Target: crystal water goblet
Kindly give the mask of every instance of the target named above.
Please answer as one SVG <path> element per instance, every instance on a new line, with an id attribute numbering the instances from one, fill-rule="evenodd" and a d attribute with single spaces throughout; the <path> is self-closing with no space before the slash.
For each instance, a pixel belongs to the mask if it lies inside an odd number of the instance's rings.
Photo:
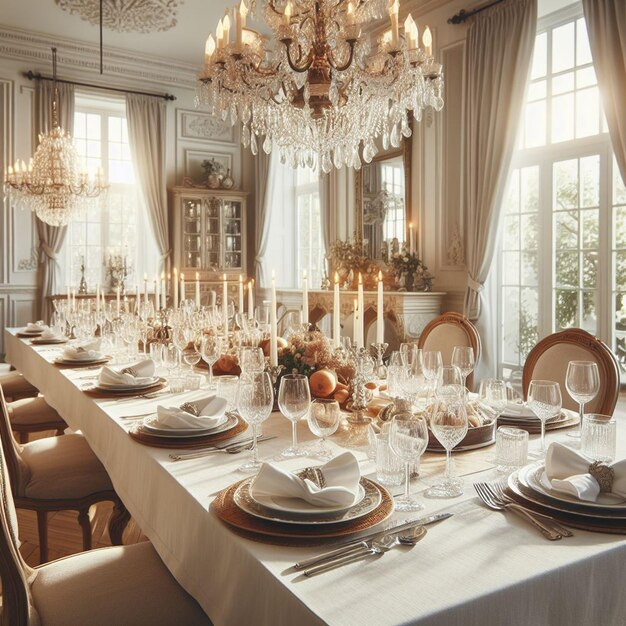
<path id="1" fill-rule="evenodd" d="M 600 387 L 599 378 L 599 372 L 597 363 L 590 361 L 569 361 L 567 371 L 565 384 L 568 394 L 579 404 L 579 424 L 577 429 L 573 432 L 567 432 L 568 436 L 577 438 L 581 437 L 584 418 L 584 406 L 596 397 Z"/>
<path id="2" fill-rule="evenodd" d="M 545 429 L 547 420 L 558 415 L 562 406 L 562 397 L 559 383 L 553 381 L 539 380 L 531 380 L 528 391 L 527 405 L 535 414 L 541 422 L 541 439 L 540 450 L 532 455 L 538 458 L 544 458 L 546 453 L 545 438 Z"/>
<path id="3" fill-rule="evenodd" d="M 337 431 L 340 421 L 340 410 L 339 403 L 335 400 L 314 398 L 311 403 L 310 409 L 307 416 L 307 420 L 309 428 L 314 435 L 320 438 L 319 445 L 314 453 L 317 457 L 326 460 L 332 459 L 332 453 L 326 442 L 326 438 L 333 434 Z"/>
<path id="4" fill-rule="evenodd" d="M 212 335 L 210 334 L 203 337 L 201 345 L 201 354 L 202 358 L 208 365 L 209 378 L 208 383 L 209 388 L 214 388 L 213 377 L 213 366 L 221 356 L 222 348 L 222 337 L 218 335 Z"/>
<path id="5" fill-rule="evenodd" d="M 451 364 L 457 367 L 461 372 L 463 379 L 463 387 L 466 388 L 467 378 L 474 369 L 475 365 L 475 357 L 473 348 L 468 346 L 455 346 L 453 349 Z"/>
<path id="6" fill-rule="evenodd" d="M 428 444 L 428 428 L 426 422 L 422 416 L 416 416 L 411 413 L 398 413 L 393 418 L 389 434 L 389 444 L 394 454 L 404 463 L 405 475 L 405 488 L 404 495 L 395 500 L 395 508 L 399 511 L 417 511 L 424 507 L 410 495 L 410 473 L 411 464 L 419 461 Z"/>
<path id="7" fill-rule="evenodd" d="M 292 445 L 281 453 L 283 457 L 299 457 L 307 453 L 298 447 L 297 436 L 297 422 L 306 415 L 309 410 L 311 402 L 310 390 L 308 378 L 304 375 L 300 374 L 288 374 L 281 378 L 278 396 L 278 403 L 280 411 L 285 417 L 291 421 L 292 427 Z"/>

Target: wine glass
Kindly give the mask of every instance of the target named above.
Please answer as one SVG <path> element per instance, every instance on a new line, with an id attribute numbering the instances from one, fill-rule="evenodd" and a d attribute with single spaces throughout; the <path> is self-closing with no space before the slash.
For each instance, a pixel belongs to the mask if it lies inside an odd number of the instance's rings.
<path id="1" fill-rule="evenodd" d="M 399 511 L 418 511 L 424 507 L 410 495 L 410 464 L 418 461 L 428 445 L 428 427 L 423 417 L 416 416 L 411 413 L 397 413 L 393 418 L 390 429 L 389 442 L 392 451 L 405 463 L 405 490 L 404 495 L 395 501 L 395 509 Z"/>
<path id="2" fill-rule="evenodd" d="M 167 369 L 168 373 L 168 377 L 171 378 L 178 365 L 178 352 L 176 348 L 173 344 L 169 343 L 169 344 L 163 346 L 162 351 L 162 362 L 163 366 Z"/>
<path id="3" fill-rule="evenodd" d="M 217 335 L 206 335 L 202 338 L 201 345 L 201 353 L 202 359 L 208 364 L 209 377 L 208 384 L 209 388 L 214 388 L 213 379 L 213 365 L 221 357 L 222 343 L 222 338 Z"/>
<path id="4" fill-rule="evenodd" d="M 292 446 L 286 449 L 282 452 L 282 456 L 287 457 L 295 457 L 302 456 L 306 454 L 302 449 L 298 448 L 297 437 L 297 422 L 308 413 L 311 402 L 310 391 L 308 378 L 304 375 L 300 374 L 288 374 L 281 378 L 278 397 L 278 403 L 281 413 L 291 421 L 292 425 Z"/>
<path id="5" fill-rule="evenodd" d="M 463 375 L 457 366 L 444 366 L 439 371 L 439 375 L 436 382 L 436 397 L 443 400 L 458 401 L 462 401 L 464 398 Z"/>
<path id="6" fill-rule="evenodd" d="M 467 377 L 474 370 L 475 364 L 475 357 L 473 348 L 466 346 L 455 346 L 453 349 L 451 364 L 459 368 L 463 378 L 463 387 L 466 388 Z"/>
<path id="7" fill-rule="evenodd" d="M 599 371 L 596 363 L 592 361 L 570 361 L 568 364 L 565 383 L 567 392 L 579 405 L 579 425 L 575 432 L 568 433 L 569 436 L 579 438 L 581 437 L 582 428 L 584 417 L 584 405 L 593 399 L 597 394 L 599 390 Z"/>
<path id="8" fill-rule="evenodd" d="M 480 382 L 479 391 L 479 402 L 482 407 L 486 407 L 490 412 L 494 414 L 494 424 L 507 407 L 508 397 L 508 390 L 505 382 L 497 379 L 487 379 Z"/>
<path id="9" fill-rule="evenodd" d="M 547 420 L 558 415 L 562 406 L 562 397 L 559 383 L 553 381 L 537 380 L 531 380 L 528 391 L 527 405 L 535 414 L 541 422 L 541 446 L 539 452 L 534 454 L 538 458 L 542 458 L 546 455 L 545 438 L 545 425 Z"/>
<path id="10" fill-rule="evenodd" d="M 193 373 L 194 367 L 198 364 L 201 359 L 201 340 L 191 340 L 182 351 L 183 359 L 186 364 L 190 366 L 190 372 Z"/>
<path id="11" fill-rule="evenodd" d="M 326 438 L 336 432 L 338 428 L 340 420 L 340 409 L 339 404 L 336 400 L 328 399 L 320 399 L 316 398 L 311 402 L 311 406 L 307 418 L 309 428 L 314 435 L 321 438 L 320 442 L 315 454 L 318 457 L 325 460 L 332 458 L 332 453 L 326 442 Z"/>
<path id="12" fill-rule="evenodd" d="M 240 415 L 253 428 L 252 459 L 240 467 L 240 471 L 248 473 L 257 473 L 261 465 L 258 458 L 257 431 L 258 426 L 269 417 L 272 411 L 274 399 L 272 382 L 267 372 L 248 372 L 240 378 L 237 393 L 237 408 Z"/>
<path id="13" fill-rule="evenodd" d="M 400 348 L 400 353 L 402 361 L 405 366 L 411 366 L 416 358 L 417 359 L 422 360 L 422 350 L 418 348 L 416 343 L 401 343 Z"/>
<path id="14" fill-rule="evenodd" d="M 423 367 L 424 375 L 430 386 L 433 387 L 436 383 L 436 381 L 439 376 L 440 371 L 443 366 L 443 361 L 441 351 L 424 351 L 422 354 Z"/>
<path id="15" fill-rule="evenodd" d="M 446 451 L 446 467 L 444 476 L 428 490 L 427 495 L 436 498 L 448 498 L 460 496 L 463 492 L 462 481 L 454 477 L 451 462 L 451 450 L 464 439 L 468 430 L 468 418 L 462 390 L 461 394 L 456 396 L 452 394 L 438 397 L 433 406 L 430 418 L 430 426 L 431 430 L 439 442 Z"/>
<path id="16" fill-rule="evenodd" d="M 241 350 L 241 355 L 240 362 L 242 372 L 255 371 L 263 371 L 265 367 L 265 358 L 262 348 L 245 346 Z"/>
<path id="17" fill-rule="evenodd" d="M 405 366 L 399 376 L 399 385 L 402 392 L 402 397 L 406 398 L 411 404 L 413 411 L 418 410 L 418 401 L 425 388 L 426 383 L 420 354 L 413 354 L 412 364 Z"/>

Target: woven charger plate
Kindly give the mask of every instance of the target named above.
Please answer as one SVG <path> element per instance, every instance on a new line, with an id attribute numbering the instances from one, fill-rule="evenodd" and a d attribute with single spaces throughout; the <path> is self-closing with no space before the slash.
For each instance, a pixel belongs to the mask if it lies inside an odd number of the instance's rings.
<path id="1" fill-rule="evenodd" d="M 129 431 L 129 435 L 137 442 L 148 446 L 172 449 L 187 449 L 202 448 L 217 443 L 228 440 L 238 435 L 247 429 L 247 424 L 242 418 L 238 416 L 236 425 L 225 431 L 213 435 L 209 434 L 205 436 L 196 436 L 188 438 L 180 437 L 172 438 L 151 435 L 143 428 L 142 424 L 135 424 Z"/>
<path id="2" fill-rule="evenodd" d="M 61 369 L 74 369 L 94 367 L 100 365 L 104 364 L 110 361 L 112 357 L 110 355 L 106 355 L 99 359 L 90 361 L 62 362 L 56 360 L 52 362 L 53 365 Z"/>
<path id="3" fill-rule="evenodd" d="M 118 390 L 104 391 L 95 387 L 89 387 L 83 390 L 83 392 L 91 397 L 98 398 L 107 398 L 109 399 L 130 397 L 153 393 L 162 389 L 166 386 L 167 383 L 165 379 L 161 377 L 157 383 L 148 387 L 144 387 L 140 389 Z"/>
<path id="4" fill-rule="evenodd" d="M 367 515 L 352 522 L 316 526 L 294 525 L 263 520 L 250 515 L 241 510 L 235 503 L 233 497 L 236 490 L 245 480 L 237 482 L 219 493 L 211 505 L 213 512 L 236 533 L 249 539 L 277 545 L 298 546 L 302 547 L 320 545 L 370 529 L 388 519 L 394 510 L 393 498 L 386 489 L 378 484 L 365 478 L 361 480 L 373 484 L 380 492 L 382 497 L 380 505 Z"/>

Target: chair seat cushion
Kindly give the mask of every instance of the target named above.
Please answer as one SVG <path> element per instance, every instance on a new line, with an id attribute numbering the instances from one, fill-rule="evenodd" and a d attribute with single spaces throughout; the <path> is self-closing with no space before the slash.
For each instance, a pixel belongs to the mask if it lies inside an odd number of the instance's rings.
<path id="1" fill-rule="evenodd" d="M 68 434 L 58 437 L 48 437 L 25 444 L 22 449 L 21 458 L 27 469 L 24 473 L 24 480 L 20 482 L 20 495 L 36 499 L 77 499 L 99 492 L 113 490 L 113 486 L 105 469 L 81 434 Z"/>
<path id="2" fill-rule="evenodd" d="M 34 604 L 43 626 L 109 626 L 116 624 L 127 626 L 166 626 L 181 625 L 190 626 L 211 624 L 209 619 L 194 599 L 183 590 L 167 569 L 150 543 L 145 542 L 138 544 L 98 549 L 78 554 L 45 564 L 36 570 L 36 576 L 31 588 Z"/>
<path id="3" fill-rule="evenodd" d="M 38 389 L 28 382 L 21 373 L 14 371 L 0 374 L 0 384 L 7 401 L 11 401 L 27 397 L 38 396 Z"/>
<path id="4" fill-rule="evenodd" d="M 65 428 L 66 424 L 58 413 L 41 397 L 24 398 L 8 404 L 10 422 L 12 426 L 23 426 L 49 424 L 54 428 Z"/>

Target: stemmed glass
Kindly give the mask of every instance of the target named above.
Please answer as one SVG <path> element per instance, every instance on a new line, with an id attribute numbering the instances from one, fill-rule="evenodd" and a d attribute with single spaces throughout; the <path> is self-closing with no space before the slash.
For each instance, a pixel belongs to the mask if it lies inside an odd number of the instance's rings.
<path id="1" fill-rule="evenodd" d="M 278 397 L 278 403 L 281 413 L 291 421 L 292 425 L 292 446 L 286 449 L 282 452 L 282 456 L 287 457 L 299 457 L 307 453 L 298 447 L 297 436 L 297 422 L 308 413 L 311 402 L 310 391 L 308 378 L 304 375 L 300 374 L 289 374 L 282 377 L 281 379 Z"/>
<path id="2" fill-rule="evenodd" d="M 240 471 L 248 473 L 256 473 L 261 465 L 258 458 L 257 427 L 268 418 L 272 411 L 274 399 L 272 382 L 267 372 L 249 372 L 242 376 L 239 382 L 237 394 L 237 408 L 239 413 L 243 418 L 253 429 L 252 459 L 240 467 Z"/>
<path id="3" fill-rule="evenodd" d="M 457 367 L 461 372 L 463 379 L 463 387 L 466 388 L 467 378 L 474 369 L 475 365 L 475 355 L 472 347 L 464 346 L 455 346 L 453 349 L 451 364 Z"/>
<path id="4" fill-rule="evenodd" d="M 217 335 L 205 335 L 202 340 L 201 345 L 201 353 L 202 359 L 208 364 L 209 378 L 208 384 L 209 388 L 213 388 L 213 370 L 212 370 L 214 363 L 221 357 L 222 343 L 222 338 Z"/>
<path id="5" fill-rule="evenodd" d="M 414 354 L 411 364 L 403 367 L 398 377 L 398 381 L 403 397 L 407 399 L 411 404 L 412 410 L 418 410 L 418 401 L 422 392 L 425 388 L 425 378 L 422 364 L 421 355 Z"/>
<path id="6" fill-rule="evenodd" d="M 423 367 L 424 375 L 430 386 L 434 386 L 439 376 L 440 371 L 443 366 L 443 361 L 441 351 L 424 351 L 422 354 Z"/>
<path id="7" fill-rule="evenodd" d="M 263 371 L 265 367 L 265 359 L 262 348 L 246 346 L 241 349 L 241 360 L 240 358 L 241 369 L 243 372 L 254 371 Z"/>
<path id="8" fill-rule="evenodd" d="M 486 379 L 481 382 L 479 390 L 479 401 L 482 407 L 487 407 L 494 415 L 494 425 L 506 408 L 508 400 L 508 396 L 506 384 L 504 381 L 496 379 Z"/>
<path id="9" fill-rule="evenodd" d="M 340 409 L 339 404 L 336 400 L 328 399 L 321 399 L 315 398 L 312 402 L 307 418 L 309 428 L 313 434 L 320 438 L 320 442 L 315 454 L 318 457 L 325 460 L 332 458 L 332 453 L 326 442 L 326 438 L 336 432 L 338 428 L 340 420 Z"/>
<path id="10" fill-rule="evenodd" d="M 389 442 L 392 451 L 405 463 L 405 490 L 404 495 L 395 500 L 395 508 L 399 511 L 418 511 L 424 507 L 410 495 L 410 471 L 411 463 L 418 462 L 428 445 L 428 427 L 423 417 L 414 415 L 410 413 L 398 413 L 393 418 L 390 429 Z"/>
<path id="11" fill-rule="evenodd" d="M 185 362 L 190 368 L 190 373 L 193 373 L 194 367 L 198 364 L 201 359 L 201 340 L 195 339 L 188 343 L 182 352 L 183 358 Z"/>
<path id="12" fill-rule="evenodd" d="M 599 371 L 596 363 L 592 361 L 570 361 L 568 364 L 565 383 L 567 392 L 579 405 L 579 425 L 575 432 L 568 433 L 568 436 L 579 438 L 581 437 L 584 414 L 584 406 L 596 396 L 599 390 Z"/>
<path id="13" fill-rule="evenodd" d="M 436 395 L 439 399 L 452 400 L 457 399 L 462 401 L 465 389 L 463 385 L 463 375 L 457 366 L 445 366 L 440 369 L 436 384 Z"/>
<path id="14" fill-rule="evenodd" d="M 562 397 L 559 383 L 553 381 L 537 380 L 531 380 L 528 391 L 527 405 L 536 415 L 541 422 L 541 446 L 539 452 L 534 454 L 538 458 L 542 458 L 546 455 L 545 438 L 545 426 L 548 419 L 559 414 L 562 406 Z"/>
<path id="15" fill-rule="evenodd" d="M 163 346 L 161 355 L 162 357 L 162 362 L 163 366 L 167 369 L 168 373 L 168 377 L 171 378 L 178 365 L 178 352 L 175 346 L 171 343 Z"/>
<path id="16" fill-rule="evenodd" d="M 462 387 L 453 384 L 439 389 L 438 397 L 434 404 L 430 418 L 430 428 L 437 439 L 446 451 L 446 468 L 444 477 L 430 488 L 426 494 L 431 497 L 446 498 L 461 496 L 463 492 L 462 481 L 453 475 L 451 461 L 451 450 L 466 437 L 468 429 L 468 420 Z"/>
<path id="17" fill-rule="evenodd" d="M 422 350 L 417 347 L 417 344 L 413 343 L 401 343 L 400 348 L 400 353 L 402 361 L 405 366 L 409 366 L 413 365 L 415 359 L 419 359 L 421 362 L 422 356 Z"/>

